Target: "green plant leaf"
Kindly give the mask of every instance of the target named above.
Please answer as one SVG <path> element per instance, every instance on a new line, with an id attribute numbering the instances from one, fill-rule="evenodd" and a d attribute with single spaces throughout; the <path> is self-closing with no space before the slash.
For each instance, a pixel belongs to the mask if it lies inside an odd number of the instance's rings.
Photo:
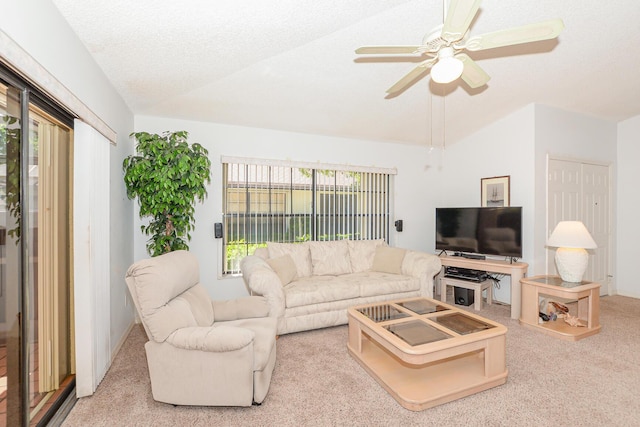
<path id="1" fill-rule="evenodd" d="M 129 156 L 123 160 L 124 181 L 127 191 L 127 196 L 131 199 L 137 198 L 140 206 L 140 214 L 142 218 L 151 217 L 148 226 L 141 226 L 143 233 L 151 237 L 147 243 L 147 251 L 153 256 L 179 249 L 188 249 L 187 241 L 191 238 L 189 231 L 194 229 L 195 201 L 203 201 L 207 194 L 206 185 L 210 183 L 211 163 L 206 149 L 197 143 L 188 145 L 188 131 L 166 132 L 159 135 L 145 132 L 131 133 L 137 142 L 135 155 Z"/>

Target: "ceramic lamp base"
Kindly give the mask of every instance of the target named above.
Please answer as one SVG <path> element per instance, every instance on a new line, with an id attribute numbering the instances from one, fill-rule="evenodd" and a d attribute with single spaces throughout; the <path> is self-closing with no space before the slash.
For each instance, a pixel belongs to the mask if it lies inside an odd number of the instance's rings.
<path id="1" fill-rule="evenodd" d="M 558 248 L 555 257 L 556 266 L 559 274 L 563 281 L 567 282 L 576 283 L 581 282 L 587 267 L 589 255 L 585 249 L 579 248 Z"/>

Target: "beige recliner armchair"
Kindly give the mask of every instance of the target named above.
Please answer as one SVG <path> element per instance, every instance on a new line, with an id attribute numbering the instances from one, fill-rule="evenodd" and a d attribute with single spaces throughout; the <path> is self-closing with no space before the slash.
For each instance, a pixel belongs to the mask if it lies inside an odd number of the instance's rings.
<path id="1" fill-rule="evenodd" d="M 186 251 L 176 251 L 132 264 L 126 274 L 126 282 L 149 340 L 145 346 L 150 375 L 153 398 L 157 401 L 178 405 L 243 406 L 262 403 L 268 391 L 276 357 L 276 319 L 268 317 L 269 307 L 263 297 L 247 297 L 226 301 L 213 301 L 203 285 L 199 283 L 199 268 L 196 256 Z"/>

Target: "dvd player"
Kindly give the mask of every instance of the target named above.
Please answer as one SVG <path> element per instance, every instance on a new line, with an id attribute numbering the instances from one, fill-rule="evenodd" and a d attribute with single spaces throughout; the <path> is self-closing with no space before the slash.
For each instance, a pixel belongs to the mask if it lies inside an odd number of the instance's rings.
<path id="1" fill-rule="evenodd" d="M 484 271 L 447 266 L 445 269 L 445 277 L 471 281 L 478 282 L 483 282 L 489 278 L 488 272 Z"/>

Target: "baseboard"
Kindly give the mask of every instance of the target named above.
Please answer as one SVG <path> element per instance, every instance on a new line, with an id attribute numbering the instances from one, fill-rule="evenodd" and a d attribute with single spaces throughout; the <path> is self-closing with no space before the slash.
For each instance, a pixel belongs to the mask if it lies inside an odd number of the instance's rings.
<path id="1" fill-rule="evenodd" d="M 111 352 L 111 356 L 110 365 L 114 360 L 116 356 L 122 347 L 134 326 L 136 325 L 136 321 L 132 321 L 129 325 L 121 337 L 116 346 L 112 348 Z"/>
<path id="2" fill-rule="evenodd" d="M 616 295 L 621 296 L 628 297 L 636 299 L 640 299 L 640 294 L 636 293 L 619 292 L 615 291 L 612 295 Z"/>

